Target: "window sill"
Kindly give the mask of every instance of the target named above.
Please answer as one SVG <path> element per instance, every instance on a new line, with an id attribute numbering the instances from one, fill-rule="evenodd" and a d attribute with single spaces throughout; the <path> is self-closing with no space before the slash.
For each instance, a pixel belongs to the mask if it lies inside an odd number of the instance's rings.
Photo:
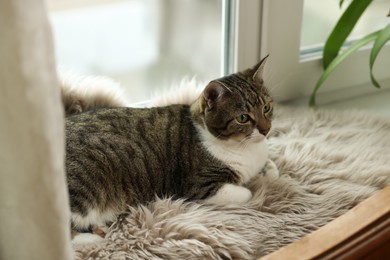
<path id="1" fill-rule="evenodd" d="M 350 110 L 352 109 L 372 112 L 380 115 L 390 117 L 390 80 L 386 80 L 382 85 L 387 87 L 379 90 L 370 85 L 356 86 L 342 90 L 338 90 L 317 94 L 317 108 L 324 108 L 342 110 Z M 290 105 L 301 106 L 308 106 L 308 97 L 285 101 L 281 103 Z"/>
<path id="2" fill-rule="evenodd" d="M 390 90 L 385 90 L 383 91 L 374 92 L 368 95 L 358 97 L 340 101 L 329 103 L 321 106 L 325 108 L 338 109 L 357 109 L 362 110 L 369 111 L 390 117 Z"/>

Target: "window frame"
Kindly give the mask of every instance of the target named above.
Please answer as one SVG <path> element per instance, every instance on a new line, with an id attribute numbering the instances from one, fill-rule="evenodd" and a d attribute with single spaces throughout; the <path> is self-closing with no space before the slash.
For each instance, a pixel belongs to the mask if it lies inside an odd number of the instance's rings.
<path id="1" fill-rule="evenodd" d="M 235 64 L 229 67 L 228 73 L 247 68 L 257 63 L 263 57 L 270 54 L 265 71 L 265 81 L 276 101 L 288 101 L 294 103 L 306 103 L 318 79 L 323 72 L 321 59 L 321 55 L 313 55 L 309 58 L 301 58 L 300 51 L 300 37 L 304 0 L 287 1 L 279 0 L 245 1 L 226 0 L 234 5 L 235 12 L 234 27 L 235 32 L 234 43 L 229 46 L 233 57 L 230 61 Z M 370 47 L 365 47 L 350 56 L 338 66 L 325 82 L 318 93 L 317 104 L 322 104 L 363 95 L 378 91 L 371 83 L 369 71 L 369 61 Z M 383 87 L 382 91 L 390 89 L 390 46 L 386 45 L 381 51 L 374 67 L 374 75 Z"/>

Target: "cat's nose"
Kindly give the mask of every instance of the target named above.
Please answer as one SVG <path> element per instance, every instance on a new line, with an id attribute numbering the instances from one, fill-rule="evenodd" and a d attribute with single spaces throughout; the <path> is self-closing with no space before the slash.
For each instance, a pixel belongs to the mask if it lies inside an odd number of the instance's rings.
<path id="1" fill-rule="evenodd" d="M 268 129 L 261 129 L 260 132 L 262 135 L 267 136 L 268 132 L 269 134 L 270 128 L 266 128 Z"/>

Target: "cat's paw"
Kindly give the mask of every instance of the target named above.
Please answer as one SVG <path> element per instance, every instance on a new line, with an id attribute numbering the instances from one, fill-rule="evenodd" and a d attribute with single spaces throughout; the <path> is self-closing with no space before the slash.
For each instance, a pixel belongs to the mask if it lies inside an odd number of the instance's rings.
<path id="1" fill-rule="evenodd" d="M 104 238 L 108 232 L 109 231 L 109 227 L 106 225 L 93 225 L 92 228 L 93 234 L 99 235 L 100 237 Z"/>
<path id="2" fill-rule="evenodd" d="M 275 179 L 279 178 L 279 171 L 276 165 L 272 160 L 268 159 L 267 159 L 266 163 L 262 170 L 262 173 L 266 176 L 271 177 L 269 178 Z"/>
<path id="3" fill-rule="evenodd" d="M 248 189 L 244 187 L 232 184 L 224 184 L 217 192 L 215 195 L 204 201 L 208 204 L 217 204 L 221 205 L 232 204 L 239 204 L 244 203 L 248 201 L 252 198 L 252 192 Z"/>
<path id="4" fill-rule="evenodd" d="M 72 240 L 72 244 L 77 245 L 84 245 L 88 244 L 97 243 L 101 242 L 103 239 L 102 237 L 96 234 L 88 233 L 78 233 Z"/>

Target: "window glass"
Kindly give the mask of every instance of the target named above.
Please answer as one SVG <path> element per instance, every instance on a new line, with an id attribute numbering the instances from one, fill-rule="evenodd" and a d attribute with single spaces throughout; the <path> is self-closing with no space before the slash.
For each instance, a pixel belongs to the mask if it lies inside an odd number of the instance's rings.
<path id="1" fill-rule="evenodd" d="M 305 0 L 304 5 L 301 38 L 301 45 L 300 43 L 301 54 L 313 53 L 317 54 L 322 48 L 326 40 L 337 21 L 348 6 L 351 1 L 346 0 L 340 10 L 339 5 L 340 0 Z M 386 17 L 389 11 L 389 0 L 376 0 L 368 7 L 349 37 L 346 41 L 352 41 L 360 38 L 374 31 L 382 28 L 389 23 L 390 19 Z"/>
<path id="2" fill-rule="evenodd" d="M 114 0 L 48 0 L 50 15 L 54 36 L 57 62 L 60 68 L 66 71 L 70 70 L 79 73 L 109 76 L 117 80 L 125 87 L 127 96 L 134 102 L 145 100 L 158 89 L 167 87 L 187 76 L 195 76 L 199 81 L 208 80 L 220 76 L 221 68 L 222 16 L 222 0 Z"/>

